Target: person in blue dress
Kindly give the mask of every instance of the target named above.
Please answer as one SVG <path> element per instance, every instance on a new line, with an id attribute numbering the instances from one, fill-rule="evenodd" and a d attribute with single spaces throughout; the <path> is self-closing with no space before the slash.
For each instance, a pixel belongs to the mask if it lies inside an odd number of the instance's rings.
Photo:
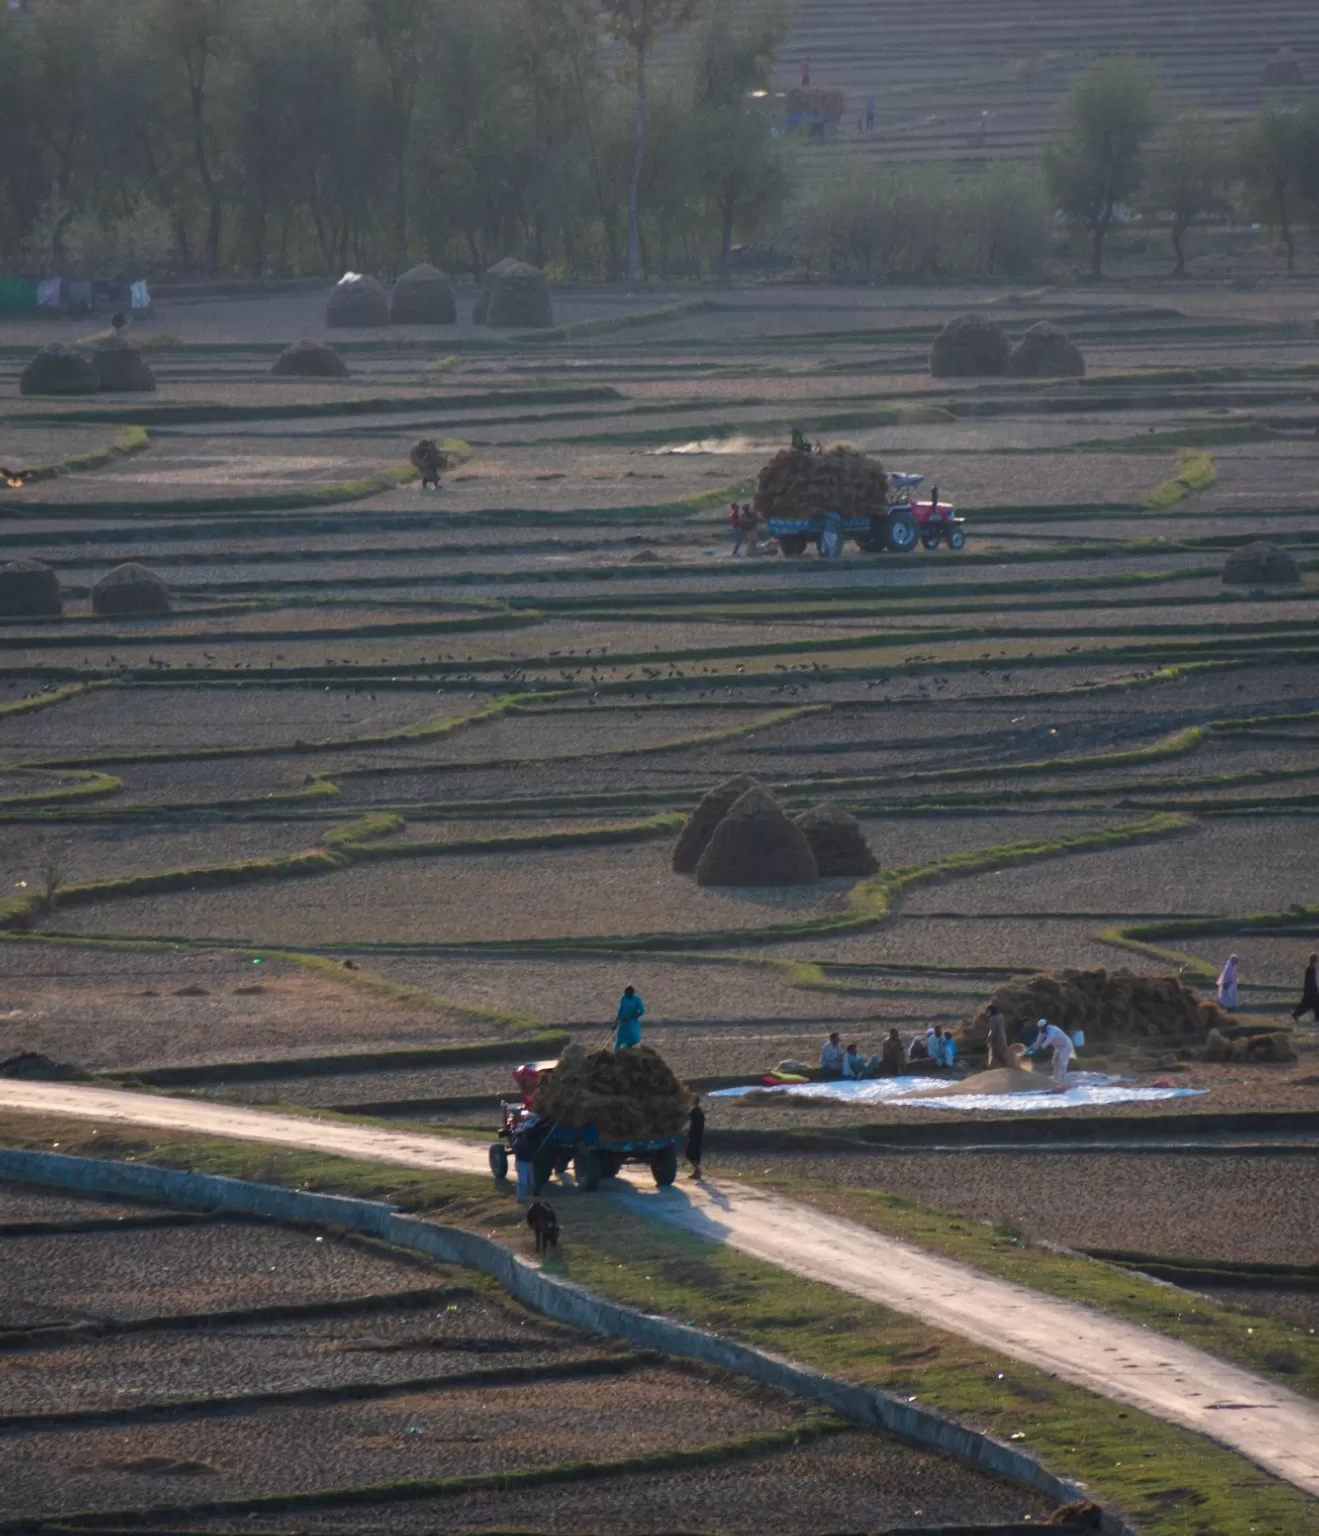
<path id="1" fill-rule="evenodd" d="M 630 984 L 624 990 L 618 1006 L 616 1031 L 614 1049 L 638 1046 L 641 1042 L 640 1020 L 645 1012 L 643 1000 Z"/>

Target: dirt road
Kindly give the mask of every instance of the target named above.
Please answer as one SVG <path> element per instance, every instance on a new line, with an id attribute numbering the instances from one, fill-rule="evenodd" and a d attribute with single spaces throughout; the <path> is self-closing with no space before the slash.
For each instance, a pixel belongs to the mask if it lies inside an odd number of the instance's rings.
<path id="1" fill-rule="evenodd" d="M 1220 1441 L 1281 1478 L 1319 1497 L 1319 1403 L 1153 1331 L 1094 1310 L 1006 1282 L 794 1202 L 738 1184 L 705 1183 L 658 1191 L 637 1186 L 613 1196 L 629 1208 L 803 1276 L 923 1319 L 1107 1397 Z M 62 1114 L 108 1123 L 128 1123 L 309 1149 L 401 1166 L 487 1173 L 485 1147 L 455 1139 L 161 1096 L 69 1085 L 0 1080 L 0 1109 Z"/>

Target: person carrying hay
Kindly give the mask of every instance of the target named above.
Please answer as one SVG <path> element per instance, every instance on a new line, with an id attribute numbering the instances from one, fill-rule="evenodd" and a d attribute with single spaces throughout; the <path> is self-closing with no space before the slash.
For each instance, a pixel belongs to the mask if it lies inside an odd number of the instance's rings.
<path id="1" fill-rule="evenodd" d="M 641 1042 L 640 1018 L 646 1013 L 643 1001 L 632 986 L 627 985 L 618 1005 L 614 1050 L 639 1046 Z"/>

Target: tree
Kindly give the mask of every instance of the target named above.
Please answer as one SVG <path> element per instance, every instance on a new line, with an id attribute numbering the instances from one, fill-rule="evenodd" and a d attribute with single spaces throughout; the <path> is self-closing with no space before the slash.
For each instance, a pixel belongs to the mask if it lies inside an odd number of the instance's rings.
<path id="1" fill-rule="evenodd" d="M 1042 155 L 1047 183 L 1056 204 L 1067 216 L 1085 224 L 1092 238 L 1092 276 L 1102 277 L 1103 244 L 1119 204 L 1129 201 L 1142 187 L 1144 152 L 1158 121 L 1158 77 L 1151 64 L 1132 58 L 1107 58 L 1093 62 L 1073 82 L 1061 104 L 1057 125 Z"/>
<path id="2" fill-rule="evenodd" d="M 634 148 L 628 200 L 627 274 L 629 281 L 639 281 L 642 276 L 640 242 L 640 190 L 644 159 L 645 134 L 646 60 L 664 30 L 686 26 L 695 12 L 697 0 L 602 0 L 606 23 L 612 34 L 630 49 L 635 77 Z"/>
<path id="3" fill-rule="evenodd" d="M 396 276 L 407 265 L 408 188 L 412 134 L 420 84 L 433 57 L 435 12 L 430 0 L 365 0 L 366 31 L 378 52 L 383 66 L 393 149 L 395 175 L 393 263 Z"/>
<path id="4" fill-rule="evenodd" d="M 1214 121 L 1197 113 L 1178 116 L 1163 139 L 1156 143 L 1151 159 L 1148 193 L 1153 209 L 1170 217 L 1170 236 L 1175 256 L 1173 276 L 1185 276 L 1184 238 L 1189 229 L 1210 215 L 1226 210 L 1229 167 Z"/>
<path id="5" fill-rule="evenodd" d="M 1314 157 L 1319 151 L 1319 112 L 1315 108 L 1297 109 L 1275 100 L 1266 102 L 1244 129 L 1241 142 L 1242 177 L 1248 206 L 1279 235 L 1285 248 L 1288 276 L 1294 272 L 1295 244 L 1292 223 L 1307 192 L 1314 197 Z"/>

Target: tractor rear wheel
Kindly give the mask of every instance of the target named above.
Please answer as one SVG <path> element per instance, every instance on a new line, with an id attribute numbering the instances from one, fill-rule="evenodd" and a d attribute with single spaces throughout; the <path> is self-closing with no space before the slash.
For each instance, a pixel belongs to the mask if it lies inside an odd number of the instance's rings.
<path id="1" fill-rule="evenodd" d="M 672 1184 L 676 1180 L 678 1169 L 678 1157 L 676 1145 L 670 1144 L 657 1152 L 651 1163 L 652 1172 L 657 1186 L 664 1187 Z"/>
<path id="2" fill-rule="evenodd" d="M 490 1169 L 495 1179 L 502 1181 L 507 1179 L 509 1160 L 509 1149 L 501 1142 L 497 1142 L 490 1145 L 488 1154 Z"/>
<path id="3" fill-rule="evenodd" d="M 887 545 L 890 550 L 897 553 L 906 553 L 914 549 L 918 536 L 917 524 L 909 511 L 901 508 L 890 512 L 887 521 Z"/>
<path id="4" fill-rule="evenodd" d="M 586 1192 L 593 1192 L 598 1189 L 602 1174 L 599 1159 L 595 1151 L 589 1148 L 581 1148 L 576 1152 L 573 1162 L 574 1175 L 578 1188 Z"/>
<path id="5" fill-rule="evenodd" d="M 799 556 L 805 553 L 807 542 L 807 536 L 803 534 L 791 534 L 780 537 L 780 551 L 787 556 Z"/>

